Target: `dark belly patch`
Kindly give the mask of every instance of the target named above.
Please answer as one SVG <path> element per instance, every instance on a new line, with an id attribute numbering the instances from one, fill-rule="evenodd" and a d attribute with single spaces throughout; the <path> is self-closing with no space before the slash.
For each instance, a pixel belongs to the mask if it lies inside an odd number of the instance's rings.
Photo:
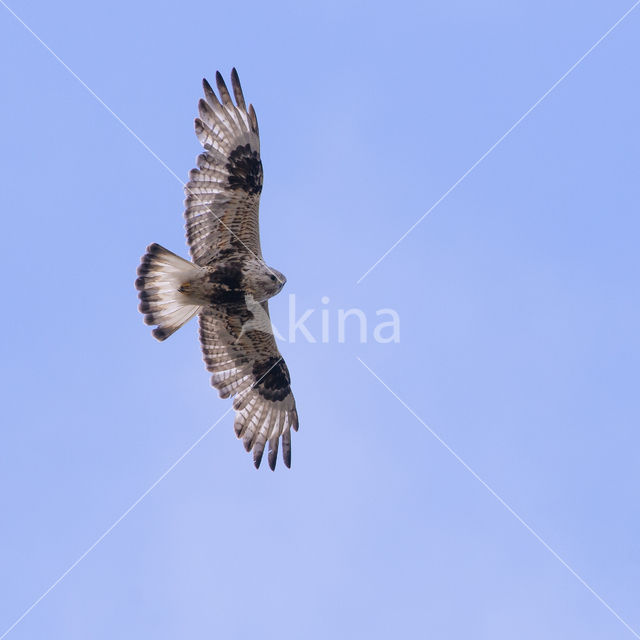
<path id="1" fill-rule="evenodd" d="M 245 299 L 245 294 L 243 286 L 243 282 L 244 278 L 242 270 L 239 264 L 235 262 L 218 265 L 209 275 L 209 280 L 212 286 L 210 302 L 214 305 L 221 304 L 231 304 L 244 303 Z"/>

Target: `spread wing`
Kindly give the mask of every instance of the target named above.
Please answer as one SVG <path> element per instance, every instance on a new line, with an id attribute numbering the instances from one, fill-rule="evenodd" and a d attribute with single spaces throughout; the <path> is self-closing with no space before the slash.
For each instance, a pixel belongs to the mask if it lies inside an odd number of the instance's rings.
<path id="1" fill-rule="evenodd" d="M 291 429 L 298 430 L 298 419 L 295 402 L 291 389 L 288 369 L 278 350 L 271 328 L 267 303 L 257 303 L 248 297 L 245 304 L 228 305 L 219 308 L 207 307 L 200 313 L 200 339 L 205 363 L 212 376 L 212 385 L 218 389 L 221 397 L 235 396 L 233 406 L 236 411 L 234 426 L 237 437 L 242 439 L 247 452 L 253 450 L 254 465 L 259 468 L 266 443 L 269 443 L 268 463 L 271 469 L 275 468 L 280 437 L 282 441 L 284 463 L 289 468 L 291 463 Z"/>
<path id="2" fill-rule="evenodd" d="M 237 72 L 233 69 L 231 76 L 235 105 L 219 71 L 215 75 L 220 100 L 207 81 L 203 80 L 205 98 L 199 101 L 199 117 L 195 121 L 196 135 L 206 151 L 197 157 L 198 168 L 191 170 L 185 190 L 186 196 L 185 205 L 186 233 L 192 259 L 195 264 L 204 267 L 220 256 L 220 252 L 233 253 L 251 253 L 261 258 L 258 213 L 263 177 L 257 119 L 252 105 L 246 106 Z"/>

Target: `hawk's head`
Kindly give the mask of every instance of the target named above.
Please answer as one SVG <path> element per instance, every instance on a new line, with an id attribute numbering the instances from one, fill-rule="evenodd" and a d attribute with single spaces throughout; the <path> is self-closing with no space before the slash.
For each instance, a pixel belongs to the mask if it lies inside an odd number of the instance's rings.
<path id="1" fill-rule="evenodd" d="M 253 283 L 252 289 L 254 297 L 260 302 L 267 300 L 280 292 L 286 282 L 285 276 L 278 271 L 265 265 L 252 277 Z"/>

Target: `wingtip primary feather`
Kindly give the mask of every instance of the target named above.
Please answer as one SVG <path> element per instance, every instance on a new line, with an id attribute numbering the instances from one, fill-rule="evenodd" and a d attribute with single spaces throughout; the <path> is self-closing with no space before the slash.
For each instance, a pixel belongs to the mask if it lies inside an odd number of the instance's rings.
<path id="1" fill-rule="evenodd" d="M 291 468 L 291 433 L 288 429 L 282 436 L 282 440 L 283 450 L 282 448 L 283 455 L 283 459 L 284 463 L 287 468 Z"/>
<path id="2" fill-rule="evenodd" d="M 254 465 L 256 469 L 259 469 L 262 459 L 264 451 L 264 448 L 255 448 L 253 458 L 254 456 Z"/>
<path id="3" fill-rule="evenodd" d="M 198 116 L 194 120 L 194 128 L 197 136 L 199 137 L 203 134 L 205 130 L 204 125 L 202 121 Z"/>
<path id="4" fill-rule="evenodd" d="M 226 84 L 222 75 L 219 71 L 216 71 L 216 83 L 220 96 L 222 102 L 225 106 L 232 105 L 231 97 L 227 88 Z"/>
<path id="5" fill-rule="evenodd" d="M 279 443 L 279 439 L 280 438 L 276 437 L 269 440 L 268 464 L 271 470 L 274 471 L 276 466 Z"/>
<path id="6" fill-rule="evenodd" d="M 238 74 L 235 66 L 232 70 L 231 75 L 232 86 L 237 105 L 241 109 L 246 111 L 246 106 Z"/>
<path id="7" fill-rule="evenodd" d="M 198 102 L 198 108 L 201 121 L 205 122 L 205 121 L 214 119 L 215 115 L 211 107 L 208 102 L 204 98 L 200 98 Z"/>
<path id="8" fill-rule="evenodd" d="M 206 78 L 203 78 L 202 82 L 203 88 L 207 101 L 213 104 L 219 104 L 219 101 L 212 87 Z"/>
<path id="9" fill-rule="evenodd" d="M 257 118 L 253 105 L 249 103 L 248 113 L 252 128 L 255 134 L 259 136 L 259 130 Z"/>

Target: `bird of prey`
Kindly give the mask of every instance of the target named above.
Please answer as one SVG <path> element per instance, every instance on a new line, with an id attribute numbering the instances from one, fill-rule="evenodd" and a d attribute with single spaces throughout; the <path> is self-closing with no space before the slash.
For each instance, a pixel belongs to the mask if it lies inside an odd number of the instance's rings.
<path id="1" fill-rule="evenodd" d="M 220 72 L 215 73 L 219 98 L 205 78 L 203 82 L 205 99 L 199 100 L 199 118 L 195 118 L 195 132 L 205 151 L 197 157 L 197 167 L 190 171 L 185 203 L 186 235 L 192 263 L 157 244 L 151 244 L 142 258 L 135 282 L 145 323 L 156 327 L 151 334 L 162 342 L 194 316 L 199 316 L 199 332 L 205 365 L 211 376 L 211 382 L 223 399 L 234 395 L 235 433 L 242 440 L 247 451 L 253 451 L 254 465 L 259 468 L 267 442 L 269 446 L 268 461 L 271 469 L 275 469 L 280 439 L 284 464 L 291 467 L 291 430 L 298 430 L 298 418 L 288 369 L 276 345 L 268 315 L 268 299 L 279 293 L 287 280 L 282 273 L 268 266 L 263 259 L 260 244 L 258 211 L 263 179 L 257 118 L 252 105 L 246 105 L 237 72 L 233 69 L 231 79 L 235 105 Z"/>

